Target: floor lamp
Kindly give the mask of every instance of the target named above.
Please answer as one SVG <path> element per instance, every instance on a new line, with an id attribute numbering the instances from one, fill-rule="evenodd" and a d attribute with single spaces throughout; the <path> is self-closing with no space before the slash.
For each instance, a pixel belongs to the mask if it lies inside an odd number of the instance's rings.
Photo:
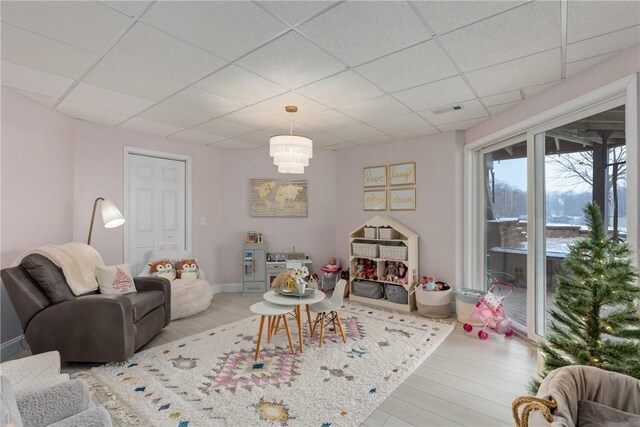
<path id="1" fill-rule="evenodd" d="M 101 210 L 104 226 L 106 228 L 115 228 L 125 223 L 125 219 L 119 210 L 111 200 L 98 197 L 94 201 L 90 224 L 88 236 L 87 244 L 90 245 L 92 235 L 92 231 L 98 202 L 101 201 Z"/>

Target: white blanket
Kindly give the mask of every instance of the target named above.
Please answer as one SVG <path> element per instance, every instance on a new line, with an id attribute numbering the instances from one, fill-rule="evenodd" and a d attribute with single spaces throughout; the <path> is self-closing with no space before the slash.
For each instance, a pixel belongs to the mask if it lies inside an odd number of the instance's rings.
<path id="1" fill-rule="evenodd" d="M 39 254 L 49 259 L 62 270 L 68 284 L 75 296 L 86 294 L 98 289 L 98 284 L 95 273 L 96 267 L 105 265 L 99 253 L 92 247 L 86 244 L 77 242 L 70 242 L 59 245 L 48 245 L 30 249 L 17 258 L 13 265 L 16 266 L 20 264 L 23 258 L 31 254 Z"/>

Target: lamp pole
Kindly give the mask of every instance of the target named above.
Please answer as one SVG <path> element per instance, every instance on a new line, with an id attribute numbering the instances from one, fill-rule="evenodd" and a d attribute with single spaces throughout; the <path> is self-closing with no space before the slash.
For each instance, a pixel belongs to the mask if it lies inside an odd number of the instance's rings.
<path id="1" fill-rule="evenodd" d="M 99 201 L 104 201 L 105 199 L 101 197 L 99 197 L 95 199 L 93 206 L 92 214 L 90 223 L 88 236 L 87 245 L 90 245 L 92 234 L 92 230 L 94 222 L 97 205 Z"/>

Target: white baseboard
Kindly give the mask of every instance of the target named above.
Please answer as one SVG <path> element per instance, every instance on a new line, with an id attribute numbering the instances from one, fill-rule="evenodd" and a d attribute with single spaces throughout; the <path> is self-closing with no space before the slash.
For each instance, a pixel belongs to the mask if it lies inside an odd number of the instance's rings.
<path id="1" fill-rule="evenodd" d="M 0 359 L 5 360 L 14 355 L 29 347 L 24 339 L 24 335 L 19 336 L 0 344 Z"/>
<path id="2" fill-rule="evenodd" d="M 214 294 L 217 293 L 231 293 L 242 292 L 242 284 L 240 283 L 228 283 L 224 284 L 218 284 L 212 285 L 212 287 Z"/>

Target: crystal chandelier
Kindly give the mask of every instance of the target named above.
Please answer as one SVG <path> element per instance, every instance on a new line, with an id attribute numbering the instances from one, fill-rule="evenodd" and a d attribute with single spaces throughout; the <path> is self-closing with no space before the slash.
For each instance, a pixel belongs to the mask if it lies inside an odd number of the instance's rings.
<path id="1" fill-rule="evenodd" d="M 270 137 L 270 156 L 273 157 L 273 162 L 278 168 L 278 173 L 295 174 L 304 174 L 304 167 L 309 166 L 309 160 L 313 155 L 312 141 L 310 138 L 293 134 L 292 130 L 293 122 L 291 119 L 290 128 L 290 134 L 277 135 Z M 286 106 L 285 111 L 292 114 L 298 111 L 296 106 Z"/>

